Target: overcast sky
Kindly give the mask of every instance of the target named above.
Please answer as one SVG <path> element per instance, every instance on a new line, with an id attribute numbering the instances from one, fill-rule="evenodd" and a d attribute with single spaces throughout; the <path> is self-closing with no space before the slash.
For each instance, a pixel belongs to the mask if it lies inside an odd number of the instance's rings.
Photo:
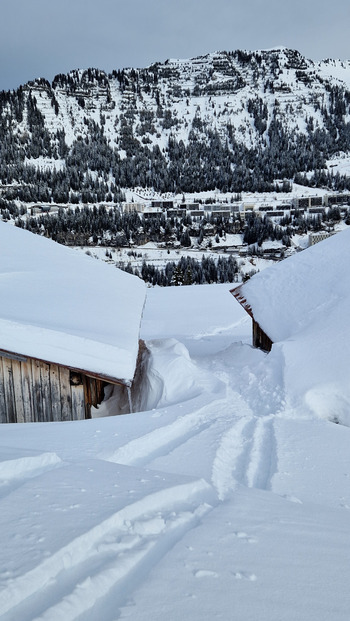
<path id="1" fill-rule="evenodd" d="M 36 77 L 44 77 L 51 81 L 57 73 L 66 73 L 72 69 L 94 67 L 108 71 L 125 67 L 144 67 L 154 62 L 174 58 L 187 58 L 213 51 L 242 49 L 255 50 L 283 45 L 296 49 L 311 59 L 333 58 L 350 59 L 350 40 L 349 36 L 350 0 L 97 0 L 1 0 L 0 47 L 0 90 L 15 88 Z"/>

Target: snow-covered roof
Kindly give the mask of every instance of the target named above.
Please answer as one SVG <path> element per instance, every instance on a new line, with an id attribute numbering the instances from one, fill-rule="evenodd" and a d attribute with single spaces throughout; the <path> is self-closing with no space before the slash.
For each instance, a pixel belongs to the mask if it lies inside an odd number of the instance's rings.
<path id="1" fill-rule="evenodd" d="M 335 307 L 342 307 L 346 313 L 350 306 L 350 229 L 346 230 L 323 241 L 257 274 L 240 288 L 240 292 L 252 310 L 255 319 L 273 342 L 284 341 L 302 331 L 310 324 L 314 324 L 325 315 L 329 315 Z"/>
<path id="2" fill-rule="evenodd" d="M 350 228 L 341 232 L 259 273 L 241 287 L 240 292 L 250 307 L 255 319 L 274 343 L 270 354 L 271 364 L 280 370 L 289 409 L 303 413 L 310 411 L 314 414 L 349 425 L 350 399 L 349 371 L 350 367 L 350 270 Z"/>
<path id="3" fill-rule="evenodd" d="M 82 370 L 128 383 L 133 379 L 137 359 L 139 330 L 145 296 L 145 285 L 140 279 L 90 257 L 6 223 L 0 221 L 0 349 Z"/>

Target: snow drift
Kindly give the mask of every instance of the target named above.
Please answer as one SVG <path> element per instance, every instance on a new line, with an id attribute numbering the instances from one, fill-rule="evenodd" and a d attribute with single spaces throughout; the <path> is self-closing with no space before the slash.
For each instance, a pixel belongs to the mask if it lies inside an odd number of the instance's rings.
<path id="1" fill-rule="evenodd" d="M 348 321 L 350 306 L 350 273 L 348 267 L 350 260 L 350 228 L 339 233 L 283 261 L 256 275 L 242 287 L 242 292 L 251 308 L 255 319 L 274 343 L 265 364 L 272 364 L 276 355 L 282 362 L 284 374 L 284 390 L 289 409 L 299 413 L 312 413 L 350 426 L 350 384 L 349 379 L 350 357 L 350 326 Z"/>

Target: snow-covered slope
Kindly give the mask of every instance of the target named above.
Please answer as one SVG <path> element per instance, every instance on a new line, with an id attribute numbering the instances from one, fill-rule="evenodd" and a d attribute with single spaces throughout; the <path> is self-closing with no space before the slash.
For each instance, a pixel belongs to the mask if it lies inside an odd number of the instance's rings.
<path id="1" fill-rule="evenodd" d="M 8 167 L 0 168 L 0 180 L 6 187 L 5 197 L 34 202 L 96 202 L 118 200 L 118 187 L 152 188 L 159 192 L 193 192 L 218 188 L 223 191 L 266 190 L 277 179 L 293 179 L 296 174 L 324 168 L 331 157 L 350 151 L 349 127 L 350 115 L 350 62 L 330 61 L 315 63 L 294 50 L 278 48 L 273 50 L 218 52 L 187 60 L 170 60 L 141 69 L 127 69 L 107 74 L 98 69 L 78 70 L 56 76 L 52 84 L 40 78 L 11 93 L 0 95 L 0 130 L 2 158 Z"/>
<path id="2" fill-rule="evenodd" d="M 349 428 L 286 408 L 288 386 L 284 382 L 284 359 L 250 348 L 250 322 L 225 285 L 150 290 L 142 325 L 142 335 L 151 346 L 153 378 L 164 384 L 150 410 L 126 416 L 76 422 L 2 426 L 0 448 L 0 542 L 1 546 L 0 615 L 2 620 L 80 621 L 128 619 L 143 621 L 223 619 L 242 619 L 249 621 L 348 620 L 350 601 L 348 586 L 350 477 Z"/>
<path id="3" fill-rule="evenodd" d="M 350 61 L 345 62 L 333 60 L 316 63 L 303 57 L 299 52 L 285 48 L 252 52 L 216 52 L 197 58 L 182 60 L 173 59 L 142 69 L 127 69 L 107 75 L 100 70 L 77 71 L 57 76 L 51 85 L 38 80 L 24 87 L 36 98 L 38 108 L 44 117 L 46 126 L 51 133 L 64 129 L 68 146 L 78 137 L 89 134 L 85 119 L 92 119 L 101 126 L 107 139 L 118 147 L 123 121 L 131 117 L 125 112 L 132 110 L 131 124 L 135 138 L 146 137 L 150 145 L 166 147 L 171 136 L 188 144 L 190 129 L 201 134 L 207 126 L 226 137 L 228 124 L 232 127 L 236 139 L 249 147 L 263 144 L 272 118 L 285 120 L 287 131 L 306 131 L 307 120 L 312 115 L 315 127 L 325 128 L 324 107 L 330 112 L 333 103 L 326 92 L 332 87 L 350 90 Z M 58 108 L 56 115 L 52 100 L 53 96 Z M 349 110 L 346 110 L 346 120 L 350 119 Z"/>
<path id="4" fill-rule="evenodd" d="M 350 388 L 349 381 L 350 355 L 350 331 L 348 319 L 350 304 L 350 277 L 348 268 L 350 257 L 350 229 L 346 230 L 317 244 L 256 275 L 240 289 L 252 309 L 255 319 L 274 343 L 272 356 L 277 356 L 284 368 L 286 390 L 291 408 L 311 409 L 313 413 L 350 425 Z"/>

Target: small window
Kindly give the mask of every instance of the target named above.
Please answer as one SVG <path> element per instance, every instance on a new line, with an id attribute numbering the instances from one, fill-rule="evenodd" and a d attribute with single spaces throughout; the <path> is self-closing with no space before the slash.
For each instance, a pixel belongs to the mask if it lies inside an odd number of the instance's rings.
<path id="1" fill-rule="evenodd" d="M 82 374 L 78 372 L 72 371 L 70 371 L 70 385 L 74 386 L 78 386 L 83 384 Z"/>

